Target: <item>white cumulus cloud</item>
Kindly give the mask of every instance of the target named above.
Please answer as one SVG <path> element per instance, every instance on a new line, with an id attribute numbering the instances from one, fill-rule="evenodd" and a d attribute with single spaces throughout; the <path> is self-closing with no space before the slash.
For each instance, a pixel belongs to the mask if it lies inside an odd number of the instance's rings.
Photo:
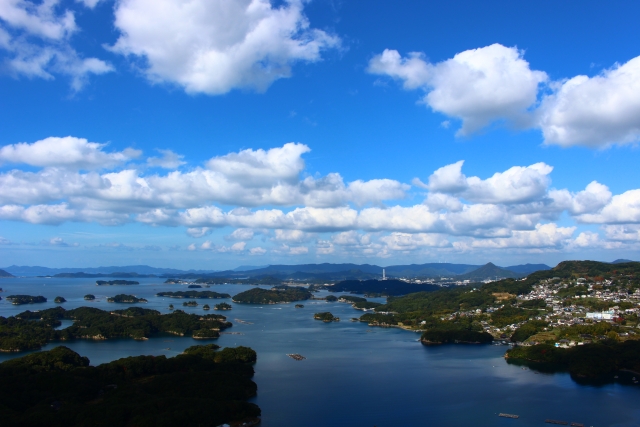
<path id="1" fill-rule="evenodd" d="M 322 50 L 339 46 L 340 39 L 319 29 L 313 29 L 303 13 L 304 2 L 300 0 L 290 0 L 280 7 L 273 7 L 269 0 L 121 0 L 115 4 L 115 26 L 122 33 L 111 50 L 119 53 L 144 58 L 146 66 L 144 70 L 148 79 L 153 82 L 170 82 L 181 86 L 189 93 L 223 94 L 237 88 L 246 88 L 264 92 L 275 80 L 291 76 L 292 65 L 297 62 L 312 62 L 320 60 Z"/>
<path id="2" fill-rule="evenodd" d="M 263 255 L 267 252 L 267 250 L 261 247 L 254 247 L 249 249 L 249 254 L 258 256 Z"/>
<path id="3" fill-rule="evenodd" d="M 542 130 L 546 144 L 555 144 L 567 147 L 577 145 L 593 147 L 603 147 L 614 143 L 623 144 L 640 141 L 640 55 L 621 65 L 618 65 L 594 77 L 576 76 L 558 84 L 556 90 L 544 99 L 539 112 L 540 116 L 539 126 Z"/>
<path id="4" fill-rule="evenodd" d="M 467 135 L 484 127 L 497 120 L 506 119 L 517 123 L 525 120 L 528 110 L 536 103 L 539 85 L 549 80 L 545 72 L 530 69 L 528 62 L 523 59 L 523 52 L 514 47 L 507 47 L 496 43 L 486 47 L 464 51 L 445 61 L 433 64 L 424 59 L 422 55 L 414 53 L 403 59 L 397 51 L 388 49 L 371 59 L 368 69 L 370 73 L 389 76 L 402 81 L 406 89 L 421 88 L 427 92 L 423 101 L 434 110 L 462 120 L 462 126 L 458 134 Z"/>
<path id="5" fill-rule="evenodd" d="M 119 152 L 109 152 L 102 151 L 106 144 L 91 142 L 83 138 L 68 137 L 50 137 L 31 143 L 20 143 L 7 145 L 0 148 L 0 163 L 19 163 L 42 167 L 61 167 L 79 169 L 96 169 L 113 167 L 138 157 L 142 153 L 137 150 L 129 149 Z"/>
<path id="6" fill-rule="evenodd" d="M 47 0 L 40 2 L 28 0 L 5 0 L 0 3 L 0 47 L 8 57 L 6 63 L 10 71 L 17 75 L 24 75 L 30 78 L 36 77 L 53 80 L 55 74 L 63 74 L 71 77 L 71 86 L 75 92 L 83 88 L 90 74 L 103 74 L 113 71 L 113 67 L 108 63 L 97 58 L 83 58 L 71 45 L 71 36 L 78 31 L 73 11 L 61 9 L 59 0 Z M 89 3 L 93 0 L 84 0 Z"/>
<path id="7" fill-rule="evenodd" d="M 173 152 L 172 150 L 166 150 L 160 149 L 158 150 L 162 155 L 162 157 L 150 157 L 146 160 L 148 165 L 154 167 L 159 167 L 167 169 L 175 169 L 182 165 L 187 164 L 183 160 L 184 156 Z"/>
<path id="8" fill-rule="evenodd" d="M 194 228 L 187 228 L 186 232 L 187 232 L 188 235 L 192 237 L 197 238 L 203 237 L 212 233 L 212 229 L 208 227 L 196 227 Z"/>
<path id="9" fill-rule="evenodd" d="M 634 189 L 612 197 L 608 203 L 598 212 L 592 213 L 586 213 L 578 216 L 579 220 L 586 223 L 609 224 L 635 224 L 640 223 L 640 189 Z"/>
<path id="10" fill-rule="evenodd" d="M 437 169 L 429 178 L 429 183 L 426 187 L 433 192 L 450 193 L 456 194 L 470 201 L 480 203 L 524 203 L 538 199 L 544 196 L 551 181 L 549 175 L 554 168 L 544 163 L 537 163 L 526 167 L 514 166 L 503 172 L 497 172 L 491 177 L 484 180 L 477 177 L 466 177 L 461 171 L 463 160 Z"/>

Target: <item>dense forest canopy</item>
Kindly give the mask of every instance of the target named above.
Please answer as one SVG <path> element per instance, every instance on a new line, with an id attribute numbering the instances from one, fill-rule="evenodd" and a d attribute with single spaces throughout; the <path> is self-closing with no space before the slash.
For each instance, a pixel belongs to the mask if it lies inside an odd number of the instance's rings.
<path id="1" fill-rule="evenodd" d="M 246 400 L 256 395 L 257 386 L 251 379 L 254 373 L 252 363 L 256 361 L 256 352 L 247 347 L 227 348 L 219 351 L 217 345 L 189 347 L 184 354 L 172 358 L 148 356 L 128 357 L 97 366 L 89 366 L 89 360 L 63 346 L 0 363 L 0 410 L 2 414 L 2 424 L 8 426 L 49 426 L 58 427 L 89 426 L 169 426 L 186 425 L 213 426 L 260 417 L 260 408 Z"/>

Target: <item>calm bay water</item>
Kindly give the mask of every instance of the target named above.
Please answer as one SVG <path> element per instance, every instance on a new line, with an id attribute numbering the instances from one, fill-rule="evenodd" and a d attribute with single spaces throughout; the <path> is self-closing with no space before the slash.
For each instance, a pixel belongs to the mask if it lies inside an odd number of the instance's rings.
<path id="1" fill-rule="evenodd" d="M 362 313 L 345 304 L 320 301 L 303 301 L 305 308 L 295 309 L 293 304 L 269 305 L 264 306 L 233 304 L 233 311 L 224 312 L 234 326 L 214 342 L 221 346 L 246 345 L 258 351 L 254 380 L 258 385 L 258 396 L 252 400 L 262 408 L 264 427 L 306 426 L 310 427 L 341 426 L 544 426 L 547 418 L 582 423 L 586 426 L 640 426 L 640 387 L 612 384 L 598 387 L 577 385 L 567 374 L 545 375 L 507 364 L 502 357 L 507 348 L 499 346 L 454 345 L 426 347 L 417 342 L 418 334 L 397 329 L 370 328 L 366 324 L 349 322 L 350 317 L 359 317 Z M 106 303 L 106 297 L 126 293 L 146 298 L 150 302 L 139 306 L 167 312 L 169 303 L 187 312 L 204 313 L 201 307 L 205 302 L 212 306 L 222 300 L 199 300 L 201 306 L 194 308 L 181 307 L 184 300 L 156 297 L 155 292 L 185 290 L 187 286 L 162 284 L 162 279 L 140 279 L 141 285 L 97 287 L 94 279 L 61 279 L 21 278 L 0 280 L 1 294 L 0 315 L 7 317 L 28 309 L 35 310 L 57 306 L 52 301 L 58 295 L 68 299 L 62 306 L 68 309 L 86 305 L 108 310 L 127 305 Z M 189 346 L 203 342 L 194 339 L 166 336 L 140 342 L 128 339 L 97 342 L 80 340 L 63 344 L 89 358 L 94 365 L 124 357 L 144 354 L 174 356 Z M 43 295 L 50 301 L 43 304 L 13 306 L 3 298 L 11 294 Z M 327 324 L 313 320 L 313 312 L 330 311 L 341 318 L 341 322 Z M 216 285 L 208 289 L 233 295 L 250 288 L 242 285 Z M 308 358 L 299 362 L 287 357 L 286 353 L 300 353 Z M 500 411 L 520 415 L 519 419 L 498 418 Z M 93 302 L 83 301 L 83 295 L 93 293 L 99 299 Z M 0 361 L 23 355 L 0 353 Z M 234 319 L 240 319 L 251 324 L 243 324 Z M 59 344 L 49 344 L 45 350 Z"/>

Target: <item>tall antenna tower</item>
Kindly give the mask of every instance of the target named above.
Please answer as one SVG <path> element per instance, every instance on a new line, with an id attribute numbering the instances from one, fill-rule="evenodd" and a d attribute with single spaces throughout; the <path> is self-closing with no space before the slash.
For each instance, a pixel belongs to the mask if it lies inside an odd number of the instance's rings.
<path id="1" fill-rule="evenodd" d="M 382 280 L 386 280 L 386 272 L 384 268 L 383 269 Z"/>

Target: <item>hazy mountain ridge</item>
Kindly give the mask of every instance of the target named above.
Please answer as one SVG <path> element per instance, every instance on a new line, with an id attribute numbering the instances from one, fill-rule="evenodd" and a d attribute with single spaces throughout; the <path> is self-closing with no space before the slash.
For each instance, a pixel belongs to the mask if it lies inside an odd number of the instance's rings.
<path id="1" fill-rule="evenodd" d="M 90 268 L 52 268 L 36 266 L 11 266 L 3 269 L 16 276 L 47 276 L 62 275 L 68 277 L 107 277 L 162 276 L 189 278 L 209 277 L 254 278 L 273 276 L 283 280 L 313 280 L 317 281 L 354 280 L 364 280 L 380 278 L 384 269 L 388 277 L 412 277 L 435 278 L 447 277 L 458 280 L 482 280 L 495 277 L 522 277 L 532 272 L 552 268 L 544 264 L 528 264 L 505 267 L 498 267 L 491 263 L 491 267 L 467 264 L 435 263 L 399 265 L 384 267 L 368 264 L 339 263 L 341 264 L 323 263 L 317 264 L 253 266 L 242 266 L 232 270 L 219 271 L 211 270 L 184 270 L 152 267 L 145 265 L 117 266 Z"/>
<path id="2" fill-rule="evenodd" d="M 3 268 L 3 270 L 15 276 L 52 276 L 56 274 L 67 273 L 105 274 L 122 273 L 136 273 L 139 275 L 144 275 L 181 274 L 190 273 L 201 274 L 209 274 L 217 270 L 183 270 L 168 268 L 159 268 L 146 265 L 115 266 L 71 268 L 53 268 L 38 266 L 21 266 L 13 265 L 8 267 Z"/>

